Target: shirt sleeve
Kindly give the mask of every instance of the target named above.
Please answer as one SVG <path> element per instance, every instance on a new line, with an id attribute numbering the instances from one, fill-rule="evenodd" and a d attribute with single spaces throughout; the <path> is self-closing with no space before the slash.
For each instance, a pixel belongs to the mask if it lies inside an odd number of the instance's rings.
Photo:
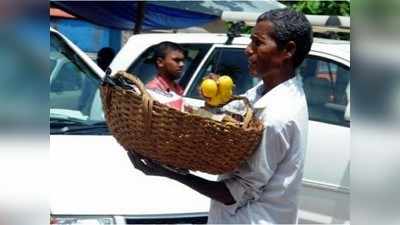
<path id="1" fill-rule="evenodd" d="M 256 201 L 260 198 L 268 183 L 273 176 L 280 162 L 282 161 L 290 147 L 289 141 L 290 137 L 290 126 L 283 125 L 277 124 L 269 124 L 264 130 L 262 139 L 259 146 L 250 158 L 238 169 L 224 179 L 223 180 L 236 202 L 232 205 L 226 206 L 230 214 L 234 215 L 238 209 L 246 204 L 250 201 Z"/>

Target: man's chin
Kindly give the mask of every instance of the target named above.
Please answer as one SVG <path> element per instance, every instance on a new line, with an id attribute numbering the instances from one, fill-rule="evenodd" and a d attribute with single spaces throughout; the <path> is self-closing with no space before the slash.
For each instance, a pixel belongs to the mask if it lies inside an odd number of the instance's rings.
<path id="1" fill-rule="evenodd" d="M 180 79 L 181 75 L 176 75 L 178 76 L 174 76 L 173 79 L 175 81 L 179 79 Z"/>

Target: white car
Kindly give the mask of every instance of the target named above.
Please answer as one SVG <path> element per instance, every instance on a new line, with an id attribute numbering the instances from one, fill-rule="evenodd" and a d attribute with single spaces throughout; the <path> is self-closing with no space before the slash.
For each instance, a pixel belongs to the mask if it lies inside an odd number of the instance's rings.
<path id="1" fill-rule="evenodd" d="M 105 75 L 89 58 L 58 32 L 52 30 L 50 58 L 55 60 L 55 65 L 68 63 L 77 72 L 68 74 L 76 77 L 71 79 L 57 75 L 63 69 L 53 70 L 50 80 L 50 111 L 51 131 L 50 144 L 52 171 L 52 176 L 56 182 L 51 192 L 51 212 L 55 223 L 78 223 L 90 220 L 103 224 L 156 223 L 206 223 L 209 206 L 209 199 L 181 184 L 165 178 L 146 176 L 133 168 L 123 149 L 108 132 L 104 119 L 97 87 Z M 299 223 L 349 223 L 350 188 L 349 184 L 350 144 L 350 42 L 315 39 L 310 55 L 298 70 L 302 77 L 309 107 L 310 118 L 308 147 L 306 155 L 305 171 L 300 199 Z M 210 72 L 229 74 L 233 78 L 236 85 L 235 94 L 241 94 L 259 81 L 248 76 L 248 62 L 243 50 L 250 41 L 249 36 L 236 38 L 230 46 L 225 44 L 227 37 L 223 34 L 144 34 L 132 36 L 116 57 L 110 66 L 112 73 L 123 70 L 136 74 L 145 82 L 151 80 L 155 74 L 155 68 L 152 60 L 154 45 L 162 41 L 172 41 L 182 44 L 187 51 L 184 74 L 179 81 L 184 88 L 185 101 L 195 105 L 205 104 L 198 96 L 197 88 L 203 76 Z M 215 176 L 201 173 L 196 174 L 214 180 Z M 79 83 L 73 86 L 70 80 Z"/>

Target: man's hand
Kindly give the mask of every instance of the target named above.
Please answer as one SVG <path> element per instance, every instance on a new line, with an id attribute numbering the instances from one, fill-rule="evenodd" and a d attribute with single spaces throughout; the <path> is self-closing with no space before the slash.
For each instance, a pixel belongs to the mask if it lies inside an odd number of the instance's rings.
<path id="1" fill-rule="evenodd" d="M 223 203 L 227 205 L 235 203 L 235 201 L 229 190 L 227 188 L 224 182 L 220 181 L 209 181 L 204 179 L 200 177 L 195 176 L 187 172 L 187 174 L 182 174 L 166 168 L 148 159 L 145 159 L 139 155 L 132 152 L 133 151 L 128 151 L 127 153 L 132 163 L 136 169 L 140 170 L 147 175 L 168 177 L 169 178 L 175 180 L 184 184 L 204 195 Z"/>
<path id="2" fill-rule="evenodd" d="M 152 176 L 162 176 L 167 177 L 173 173 L 173 172 L 152 161 L 148 159 L 145 159 L 131 151 L 127 151 L 127 153 L 131 161 L 135 168 L 143 172 L 144 174 Z"/>

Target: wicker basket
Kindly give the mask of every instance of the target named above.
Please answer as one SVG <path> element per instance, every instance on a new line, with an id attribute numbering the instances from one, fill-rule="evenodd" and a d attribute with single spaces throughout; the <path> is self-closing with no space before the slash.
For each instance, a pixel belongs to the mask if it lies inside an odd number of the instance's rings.
<path id="1" fill-rule="evenodd" d="M 235 98 L 244 100 L 248 107 L 243 125 L 233 125 L 179 111 L 153 100 L 146 90 L 143 84 L 137 77 L 125 72 L 119 72 L 113 78 L 107 77 L 101 88 L 101 93 L 106 120 L 111 132 L 118 142 L 128 151 L 132 151 L 165 165 L 177 168 L 204 172 L 212 174 L 220 174 L 231 171 L 239 167 L 240 163 L 248 158 L 255 149 L 259 143 L 263 128 L 262 124 L 254 118 L 247 99 Z M 135 92 L 128 83 L 137 86 L 141 93 Z"/>

